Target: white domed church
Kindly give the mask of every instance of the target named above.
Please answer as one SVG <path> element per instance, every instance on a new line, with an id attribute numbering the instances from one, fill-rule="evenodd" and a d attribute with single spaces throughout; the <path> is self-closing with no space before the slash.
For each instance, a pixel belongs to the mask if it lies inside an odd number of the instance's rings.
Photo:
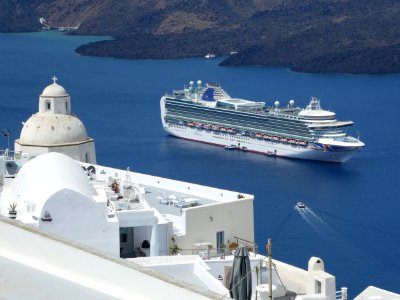
<path id="1" fill-rule="evenodd" d="M 16 152 L 26 153 L 30 158 L 44 153 L 55 152 L 62 153 L 72 158 L 83 162 L 92 163 L 96 163 L 95 144 L 93 139 L 88 137 L 86 129 L 80 119 L 71 114 L 71 103 L 70 96 L 62 86 L 56 83 L 57 77 L 52 77 L 54 82 L 45 88 L 39 98 L 39 112 L 33 115 L 24 123 L 21 131 L 20 138 L 15 141 L 14 147 Z"/>

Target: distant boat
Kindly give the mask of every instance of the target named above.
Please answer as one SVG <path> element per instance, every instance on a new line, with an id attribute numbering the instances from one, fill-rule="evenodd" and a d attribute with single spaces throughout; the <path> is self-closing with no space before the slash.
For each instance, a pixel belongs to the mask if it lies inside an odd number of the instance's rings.
<path id="1" fill-rule="evenodd" d="M 303 209 L 306 208 L 305 204 L 303 202 L 299 202 L 296 204 L 297 208 Z"/>
<path id="2" fill-rule="evenodd" d="M 247 147 L 243 146 L 243 148 L 242 146 L 240 150 L 244 152 L 246 152 L 248 150 Z"/>
<path id="3" fill-rule="evenodd" d="M 73 31 L 78 29 L 80 27 L 78 26 L 61 26 L 63 27 L 58 27 L 58 30 L 61 31 Z"/>
<path id="4" fill-rule="evenodd" d="M 225 146 L 225 149 L 228 150 L 236 150 L 237 148 L 237 146 L 232 144 L 233 145 L 229 145 Z"/>
<path id="5" fill-rule="evenodd" d="M 209 53 L 204 57 L 207 59 L 212 59 L 216 57 L 215 54 L 211 53 Z"/>
<path id="6" fill-rule="evenodd" d="M 237 51 L 231 51 L 230 54 L 231 55 L 237 54 Z"/>

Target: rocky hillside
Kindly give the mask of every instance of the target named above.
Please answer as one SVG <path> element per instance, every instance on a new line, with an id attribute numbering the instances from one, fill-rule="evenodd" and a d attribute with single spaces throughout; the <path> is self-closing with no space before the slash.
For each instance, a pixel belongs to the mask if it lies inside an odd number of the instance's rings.
<path id="1" fill-rule="evenodd" d="M 243 65 L 279 65 L 290 66 L 294 71 L 309 72 L 333 72 L 387 74 L 400 72 L 400 17 L 400 2 L 396 0 L 247 0 L 102 0 L 0 0 L 0 32 L 40 30 L 41 24 L 37 21 L 42 16 L 51 27 L 66 26 L 80 26 L 73 34 L 113 35 L 114 39 L 81 46 L 76 51 L 84 55 L 109 56 L 120 58 L 161 58 L 201 57 L 210 52 L 227 58 L 221 63 L 226 66 Z M 229 55 L 234 50 L 237 54 Z"/>

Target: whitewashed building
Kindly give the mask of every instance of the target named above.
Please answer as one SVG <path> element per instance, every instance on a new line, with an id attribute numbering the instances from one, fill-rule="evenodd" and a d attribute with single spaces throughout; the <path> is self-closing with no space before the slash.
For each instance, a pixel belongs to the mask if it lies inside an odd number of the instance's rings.
<path id="1" fill-rule="evenodd" d="M 88 136 L 86 129 L 80 119 L 71 114 L 71 101 L 70 96 L 62 86 L 56 83 L 57 78 L 53 77 L 54 82 L 45 88 L 39 98 L 39 108 L 37 113 L 32 115 L 26 122 L 23 122 L 23 127 L 21 131 L 20 138 L 15 141 L 14 148 L 16 153 L 25 153 L 32 157 L 45 153 L 52 152 L 58 152 L 69 156 L 77 160 L 92 163 L 96 163 L 95 145 L 94 140 Z"/>
<path id="2" fill-rule="evenodd" d="M 237 237 L 249 241 L 254 241 L 253 212 L 253 196 L 189 183 L 91 164 L 79 162 L 61 153 L 46 153 L 25 162 L 15 178 L 2 178 L 3 185 L 0 201 L 1 214 L 8 215 L 10 205 L 15 204 L 17 212 L 16 219 L 44 230 L 87 245 L 116 256 L 126 257 L 168 255 L 172 247 L 176 246 L 183 254 L 195 254 L 206 249 L 205 245 L 210 245 L 214 249 L 222 247 Z M 113 182 L 118 182 L 118 191 L 112 189 Z"/>

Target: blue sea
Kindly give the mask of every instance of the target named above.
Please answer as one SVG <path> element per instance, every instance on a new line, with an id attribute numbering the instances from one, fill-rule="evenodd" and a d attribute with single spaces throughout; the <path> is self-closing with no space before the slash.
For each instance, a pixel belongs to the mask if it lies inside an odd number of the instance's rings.
<path id="1" fill-rule="evenodd" d="M 400 294 L 400 178 L 399 174 L 400 162 L 400 75 L 375 76 L 338 74 L 308 74 L 296 73 L 284 68 L 252 67 L 218 67 L 220 59 L 142 60 L 120 60 L 108 58 L 83 57 L 74 52 L 75 47 L 100 38 L 64 36 L 57 32 L 0 34 L 0 129 L 10 129 L 12 143 L 18 137 L 24 121 L 38 111 L 38 96 L 55 75 L 71 95 L 73 112 L 83 121 L 90 136 L 96 139 L 97 163 L 120 168 L 130 167 L 134 171 L 254 194 L 255 237 L 261 253 L 265 253 L 266 240 L 272 237 L 274 258 L 305 268 L 311 255 L 324 259 L 326 271 L 336 276 L 337 288 L 348 286 L 350 297 L 354 297 L 370 284 Z M 293 98 L 299 106 L 305 106 L 312 95 L 320 98 L 323 108 L 334 110 L 340 120 L 352 120 L 355 124 L 350 132 L 366 143 L 366 147 L 345 164 L 333 164 L 269 157 L 251 153 L 225 151 L 223 148 L 179 139 L 166 135 L 161 126 L 159 100 L 162 95 L 200 78 L 204 82 L 219 82 L 232 96 L 272 103 L 277 99 L 284 105 Z M 293 208 L 299 200 L 309 207 L 303 214 Z M 1 149 L 7 147 L 7 137 L 0 140 Z"/>

